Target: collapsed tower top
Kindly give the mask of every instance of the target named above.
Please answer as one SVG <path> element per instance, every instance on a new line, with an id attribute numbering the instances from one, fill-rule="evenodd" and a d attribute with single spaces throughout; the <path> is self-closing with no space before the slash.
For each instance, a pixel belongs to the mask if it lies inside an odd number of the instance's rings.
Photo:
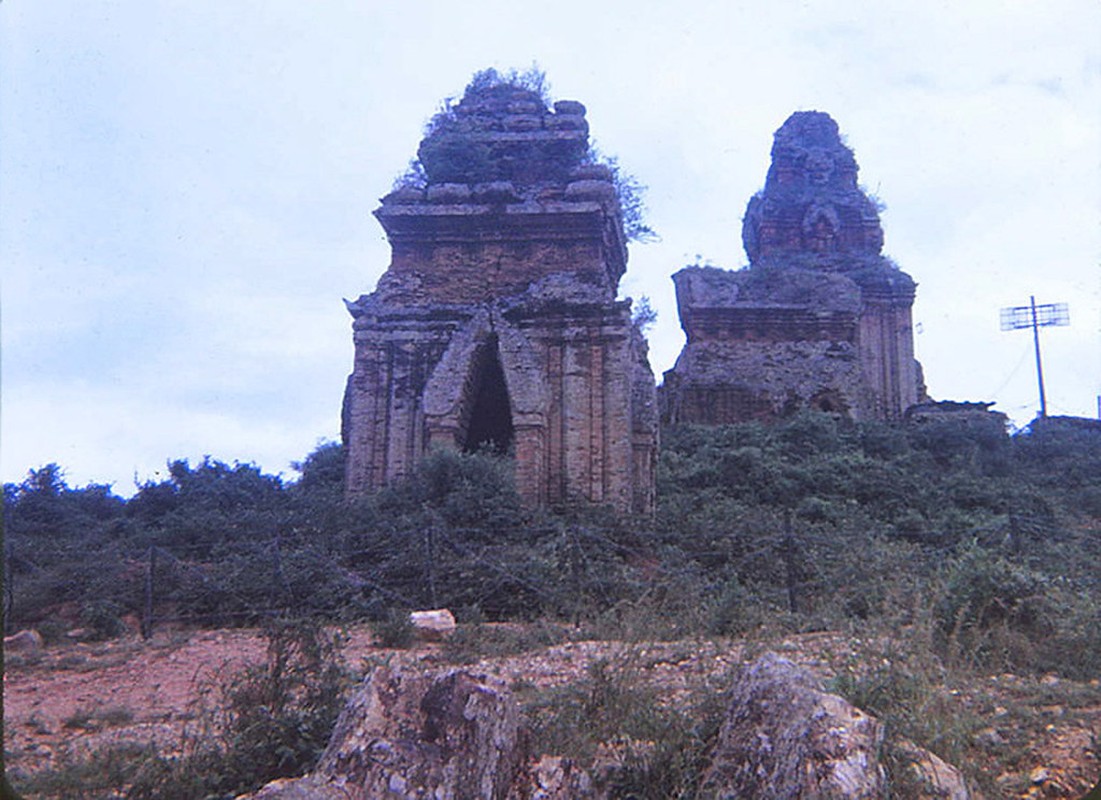
<path id="1" fill-rule="evenodd" d="M 585 107 L 577 101 L 558 101 L 549 106 L 539 91 L 505 81 L 492 72 L 479 73 L 458 103 L 449 104 L 433 118 L 418 149 L 419 173 L 413 172 L 385 197 L 375 213 L 393 248 L 392 266 L 379 288 L 382 298 L 404 302 L 467 303 L 518 296 L 552 275 L 570 274 L 598 296 L 612 301 L 626 268 L 627 252 L 622 205 L 613 168 L 596 161 L 589 144 Z"/>
<path id="2" fill-rule="evenodd" d="M 837 123 L 827 114 L 816 110 L 793 113 L 776 132 L 765 187 L 749 201 L 743 223 L 743 243 L 751 264 L 791 263 L 793 257 L 801 266 L 835 271 L 847 271 L 868 266 L 868 257 L 879 257 L 883 244 L 883 234 L 876 205 L 859 187 L 857 181 L 858 166 L 852 150 L 842 142 Z"/>
<path id="3" fill-rule="evenodd" d="M 584 105 L 574 101 L 558 101 L 550 109 L 539 92 L 514 85 L 503 84 L 469 88 L 460 101 L 437 114 L 418 150 L 418 155 L 429 183 L 458 183 L 471 184 L 495 181 L 510 181 L 522 186 L 569 182 L 571 169 L 583 163 L 589 150 L 588 129 Z"/>

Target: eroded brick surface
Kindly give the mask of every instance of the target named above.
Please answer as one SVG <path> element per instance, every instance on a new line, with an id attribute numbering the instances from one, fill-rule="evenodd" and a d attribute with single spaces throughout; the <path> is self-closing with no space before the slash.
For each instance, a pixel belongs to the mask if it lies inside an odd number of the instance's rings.
<path id="1" fill-rule="evenodd" d="M 399 188 L 384 198 L 376 214 L 392 246 L 392 262 L 374 292 L 347 304 L 354 319 L 355 361 L 345 394 L 343 425 L 349 495 L 377 488 L 409 473 L 433 446 L 474 450 L 487 445 L 514 453 L 518 488 L 533 506 L 579 499 L 644 513 L 653 509 L 657 423 L 656 394 L 645 341 L 631 321 L 629 302 L 615 300 L 627 257 L 621 212 L 610 170 L 588 162 L 588 128 L 582 104 L 564 100 L 547 109 L 537 94 L 509 85 L 469 92 L 451 112 L 438 119 L 418 150 L 426 180 Z"/>
<path id="2" fill-rule="evenodd" d="M 882 255 L 883 234 L 876 205 L 857 185 L 857 165 L 851 150 L 842 143 L 836 123 L 825 113 L 797 111 L 776 133 L 765 187 L 749 201 L 743 224 L 743 241 L 750 264 L 739 272 L 692 266 L 674 275 L 680 319 L 688 340 L 674 368 L 665 373 L 661 399 L 663 416 L 667 421 L 715 424 L 782 417 L 806 407 L 842 414 L 858 419 L 900 419 L 908 407 L 925 398 L 920 369 L 914 358 L 911 313 L 915 289 L 913 280 Z"/>

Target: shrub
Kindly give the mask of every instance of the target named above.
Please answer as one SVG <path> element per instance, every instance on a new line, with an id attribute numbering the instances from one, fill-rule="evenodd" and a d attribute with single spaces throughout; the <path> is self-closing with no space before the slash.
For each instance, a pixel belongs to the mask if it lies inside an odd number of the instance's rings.
<path id="1" fill-rule="evenodd" d="M 80 707 L 62 722 L 64 728 L 79 729 L 90 731 L 96 731 L 106 727 L 116 727 L 126 725 L 132 721 L 134 716 L 133 712 L 129 707 L 119 705 Z"/>
<path id="2" fill-rule="evenodd" d="M 1063 583 L 1048 592 L 1046 599 L 1050 606 L 1050 615 L 1054 622 L 1054 629 L 1049 636 L 1037 642 L 1039 653 L 1035 667 L 1038 672 L 1055 672 L 1073 680 L 1088 681 L 1096 678 L 1101 660 L 1101 602 L 1094 593 L 1069 583 Z"/>
<path id="3" fill-rule="evenodd" d="M 824 688 L 844 697 L 854 705 L 878 718 L 883 724 L 886 735 L 882 760 L 887 769 L 891 798 L 928 797 L 919 791 L 905 743 L 910 742 L 935 753 L 952 764 L 966 766 L 974 736 L 982 724 L 946 684 L 948 673 L 941 661 L 930 651 L 928 639 L 932 633 L 925 619 L 900 636 L 862 640 L 845 663 L 837 665 L 835 676 Z"/>
<path id="4" fill-rule="evenodd" d="M 498 658 L 512 656 L 557 645 L 570 640 L 570 632 L 564 626 L 552 624 L 544 620 L 521 626 L 508 624 L 498 625 L 476 622 L 472 624 L 462 624 L 443 642 L 443 656 L 449 663 L 470 664 L 486 658 Z"/>
<path id="5" fill-rule="evenodd" d="M 708 751 L 721 723 L 721 700 L 713 692 L 673 706 L 660 703 L 656 689 L 647 686 L 629 657 L 615 663 L 602 659 L 591 664 L 583 681 L 538 693 L 524 706 L 533 726 L 532 745 L 535 753 L 568 756 L 589 767 L 600 754 L 601 768 L 596 777 L 612 798 L 636 798 L 640 800 L 692 797 Z"/>
<path id="6" fill-rule="evenodd" d="M 372 629 L 380 645 L 387 648 L 404 649 L 411 647 L 415 638 L 415 630 L 408 611 L 401 609 L 389 609 L 383 619 L 372 624 Z"/>
<path id="7" fill-rule="evenodd" d="M 158 756 L 152 747 L 128 743 L 81 755 L 62 753 L 53 768 L 19 780 L 13 775 L 14 788 L 29 797 L 40 798 L 56 798 L 60 800 L 97 800 L 108 797 L 123 797 L 126 789 Z M 185 800 L 180 794 L 175 798 L 165 795 L 162 800 Z M 191 793 L 186 800 L 204 796 Z"/>
<path id="8" fill-rule="evenodd" d="M 1052 632 L 1044 594 L 1047 582 L 1045 577 L 989 551 L 973 546 L 948 567 L 942 594 L 935 606 L 935 619 L 939 637 L 949 656 L 979 666 L 991 666 L 1004 669 L 1031 668 L 1036 664 L 1034 641 Z"/>
<path id="9" fill-rule="evenodd" d="M 108 600 L 96 600 L 84 604 L 81 609 L 79 619 L 81 626 L 88 630 L 90 639 L 101 640 L 116 638 L 126 633 L 128 628 L 121 618 L 122 609 L 119 605 Z"/>
<path id="10" fill-rule="evenodd" d="M 337 659 L 342 639 L 309 622 L 272 622 L 265 631 L 268 642 L 266 663 L 246 669 L 219 687 L 207 687 L 204 704 L 198 712 L 198 724 L 184 744 L 181 758 L 151 758 L 136 778 L 128 796 L 132 800 L 183 800 L 211 796 L 237 796 L 278 778 L 298 775 L 311 768 L 327 743 L 343 701 L 346 676 Z"/>

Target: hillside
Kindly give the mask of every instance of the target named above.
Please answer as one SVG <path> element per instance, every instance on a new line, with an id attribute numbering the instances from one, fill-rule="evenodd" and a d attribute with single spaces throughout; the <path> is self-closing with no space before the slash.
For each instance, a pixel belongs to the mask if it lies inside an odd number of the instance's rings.
<path id="1" fill-rule="evenodd" d="M 1101 546 L 1101 430 L 1087 421 L 1050 419 L 1010 438 L 995 415 L 949 415 L 903 426 L 849 424 L 825 415 L 801 415 L 782 425 L 664 430 L 656 517 L 628 518 L 595 509 L 525 510 L 510 489 L 507 458 L 437 454 L 427 461 L 416 479 L 349 505 L 340 503 L 341 455 L 338 446 L 322 446 L 303 461 L 300 480 L 287 483 L 246 464 L 172 462 L 166 481 L 148 484 L 127 501 L 103 487 L 69 488 L 55 465 L 34 470 L 22 485 L 5 487 L 7 630 L 35 627 L 48 641 L 43 656 L 8 665 L 6 694 L 45 692 L 82 657 L 94 681 L 100 655 L 138 665 L 188 651 L 187 638 L 211 641 L 201 630 L 251 625 L 286 615 L 334 624 L 370 624 L 381 642 L 399 642 L 403 609 L 448 606 L 460 617 L 460 637 L 445 647 L 451 659 L 512 658 L 509 675 L 523 683 L 557 647 L 639 648 L 627 642 L 729 654 L 723 665 L 701 671 L 717 682 L 745 650 L 792 648 L 837 691 L 886 722 L 891 742 L 909 738 L 955 764 L 990 797 L 1074 797 L 1095 774 L 1101 594 L 1095 567 Z M 34 733 L 22 731 L 8 757 L 28 772 L 45 765 L 25 750 Z M 121 727 L 158 715 L 137 703 Z M 645 684 L 636 662 L 622 680 L 632 690 Z M 228 631 L 217 636 L 234 643 L 254 634 Z M 59 723 L 38 721 L 56 734 Z"/>

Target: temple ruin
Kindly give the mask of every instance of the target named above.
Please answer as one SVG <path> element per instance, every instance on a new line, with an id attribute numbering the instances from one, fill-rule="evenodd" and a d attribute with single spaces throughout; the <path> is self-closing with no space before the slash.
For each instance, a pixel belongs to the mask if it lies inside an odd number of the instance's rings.
<path id="1" fill-rule="evenodd" d="M 775 134 L 765 187 L 748 202 L 741 234 L 750 265 L 736 272 L 694 265 L 673 275 L 681 324 L 688 339 L 674 367 L 665 373 L 660 395 L 662 417 L 665 422 L 716 424 L 776 419 L 803 409 L 815 409 L 859 419 L 897 420 L 925 395 L 920 368 L 914 357 L 911 310 L 915 294 L 915 282 L 882 254 L 883 234 L 876 205 L 857 185 L 857 160 L 840 138 L 837 124 L 825 112 L 795 112 Z"/>
<path id="2" fill-rule="evenodd" d="M 343 415 L 347 493 L 354 496 L 408 475 L 432 448 L 487 449 L 514 457 L 517 488 L 528 503 L 541 507 L 576 500 L 608 504 L 620 510 L 645 513 L 653 510 L 657 429 L 656 391 L 644 339 L 631 320 L 630 300 L 617 300 L 617 287 L 628 261 L 622 214 L 611 169 L 592 160 L 584 106 L 563 100 L 548 107 L 538 92 L 505 83 L 469 87 L 462 100 L 435 117 L 417 153 L 424 175 L 412 177 L 385 197 L 375 213 L 391 244 L 392 260 L 373 293 L 346 304 L 354 320 L 354 368 L 346 387 Z"/>

